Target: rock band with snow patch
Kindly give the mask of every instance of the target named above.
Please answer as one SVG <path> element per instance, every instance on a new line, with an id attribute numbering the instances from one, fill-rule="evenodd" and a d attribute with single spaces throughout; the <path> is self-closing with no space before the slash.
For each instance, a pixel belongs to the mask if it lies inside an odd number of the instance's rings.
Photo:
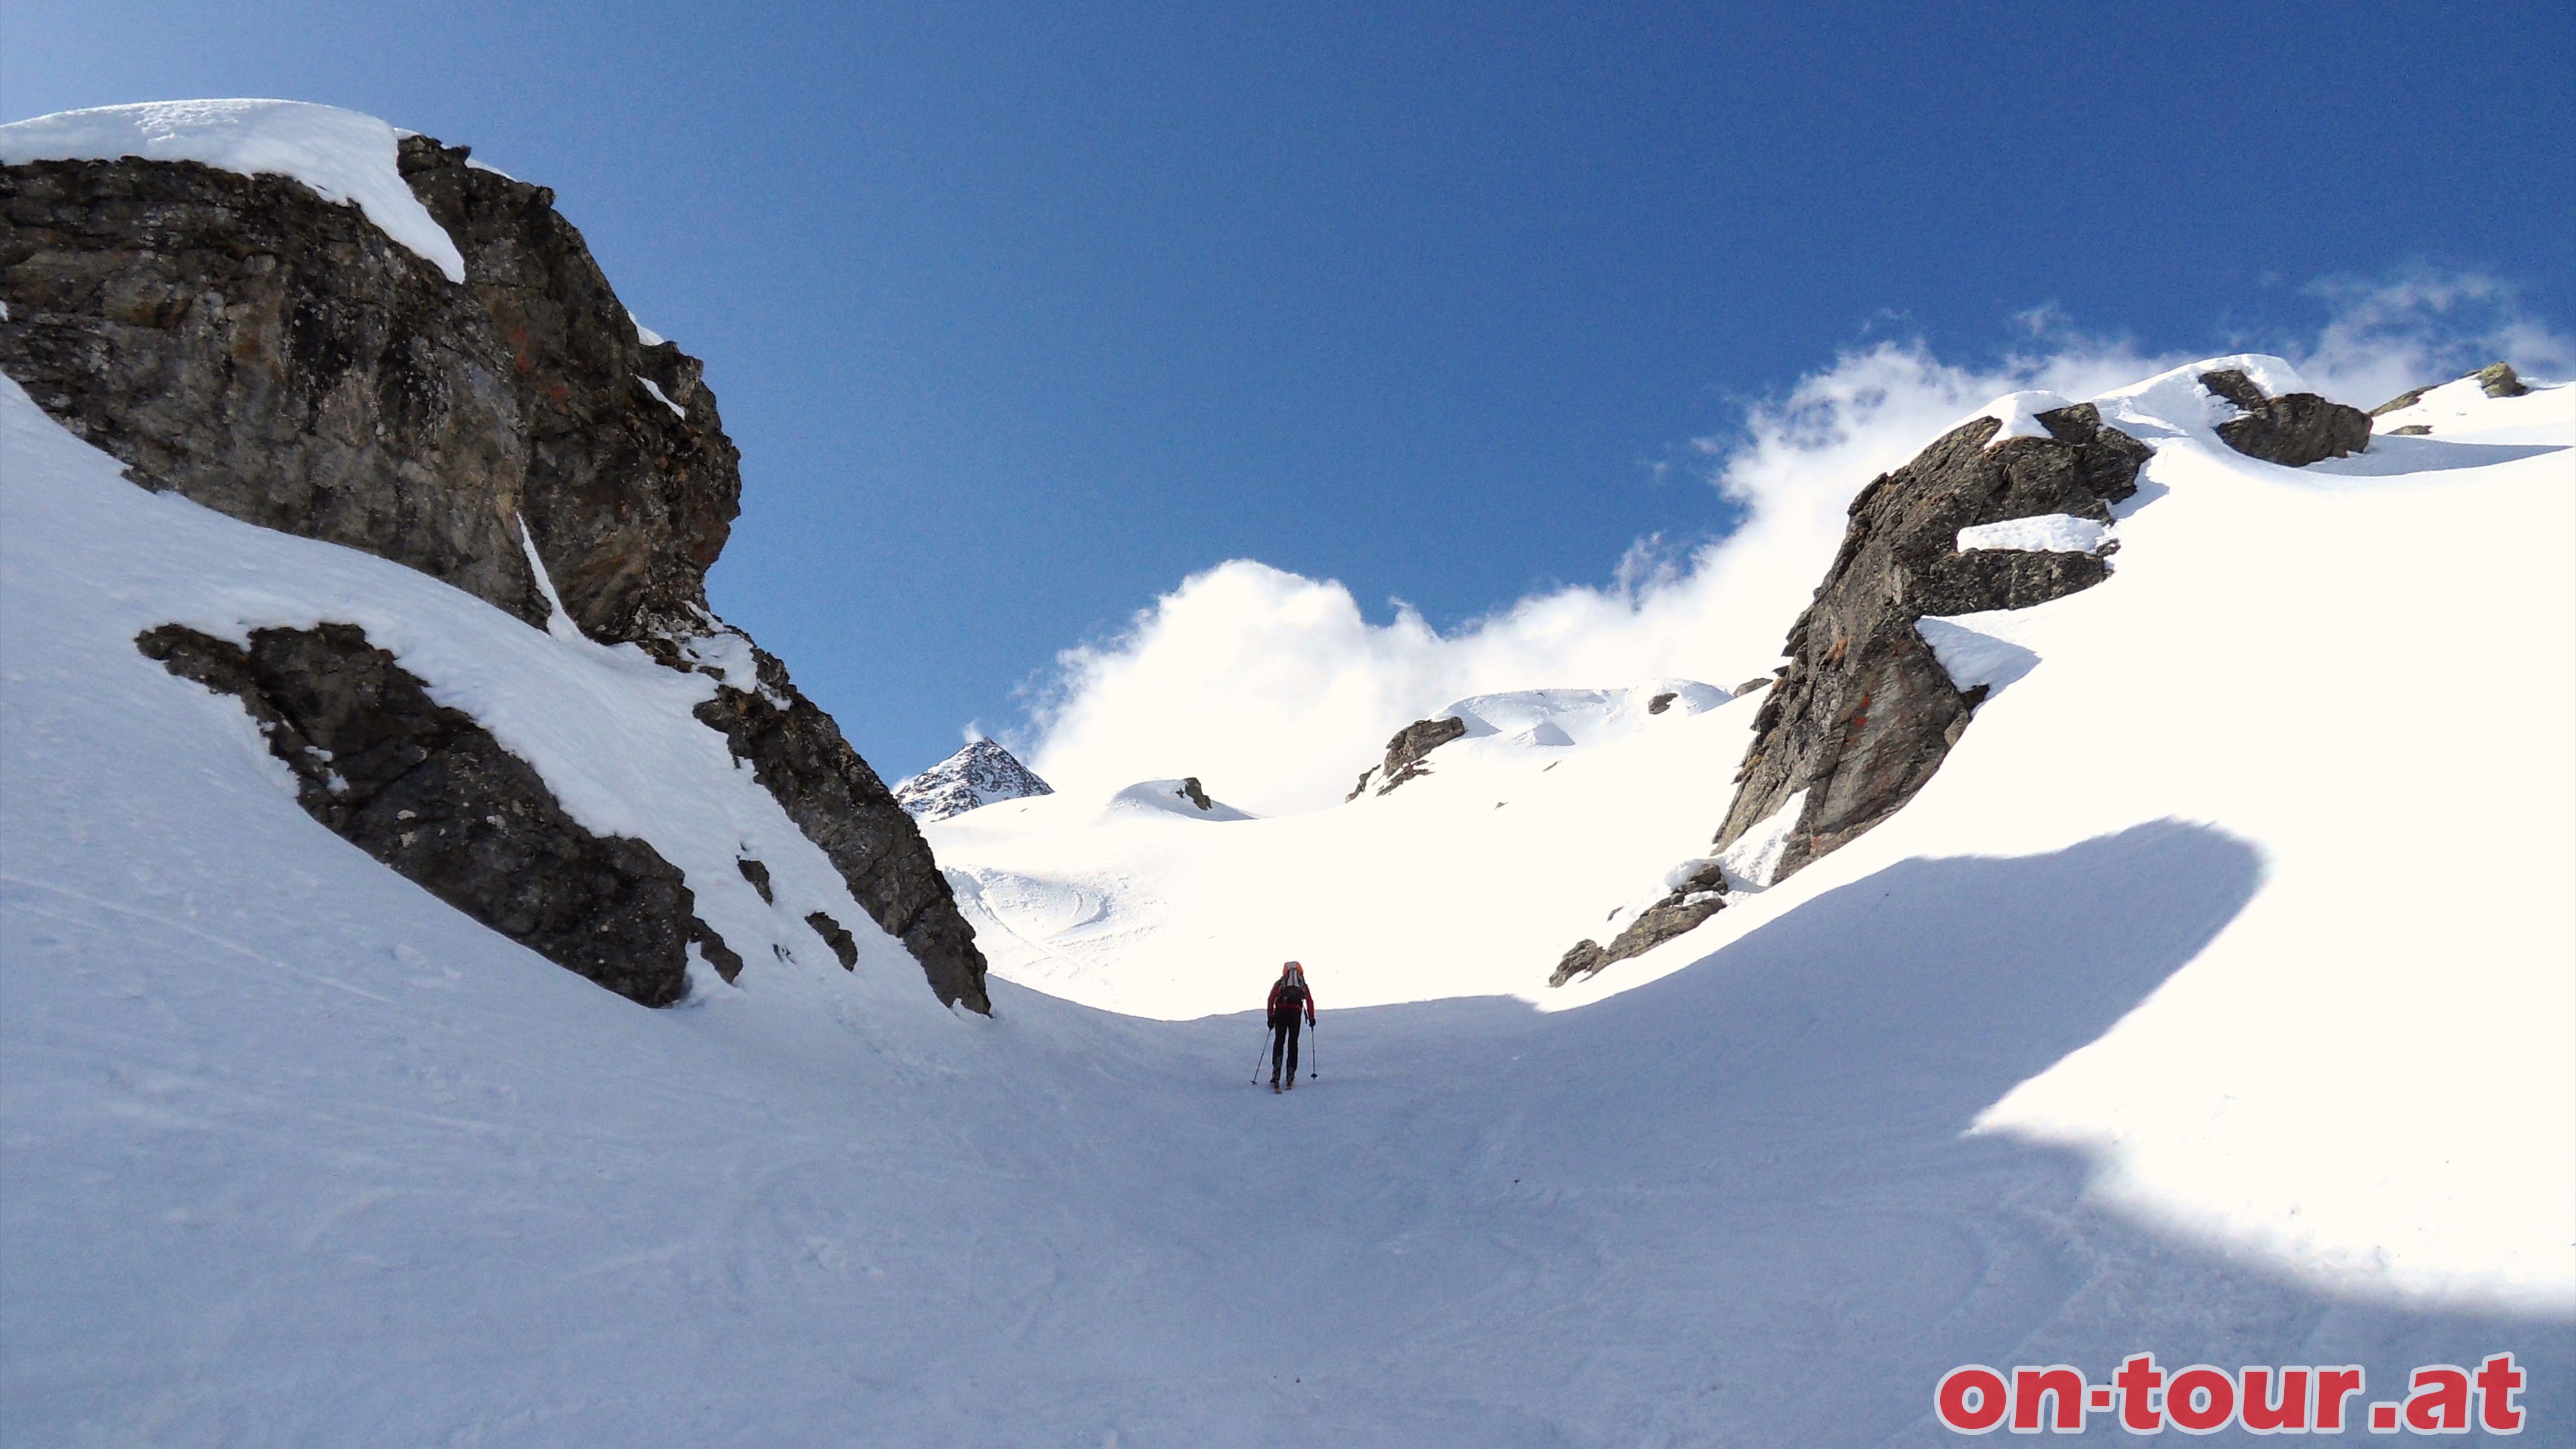
<path id="1" fill-rule="evenodd" d="M 2519 1435 L 2527 1415 L 2516 1400 L 2527 1380 L 2511 1351 L 2487 1354 L 2474 1371 L 2450 1364 L 2421 1365 L 2410 1371 L 2406 1399 L 2370 1401 L 2358 1417 L 2347 1413 L 2348 1400 L 2367 1391 L 2363 1366 L 2245 1366 L 2234 1375 L 2207 1363 L 2165 1372 L 2150 1351 L 2131 1354 L 2107 1383 L 2088 1383 L 2082 1370 L 2071 1365 L 2017 1366 L 2008 1376 L 1985 1365 L 1962 1365 L 1946 1373 L 1935 1390 L 1935 1412 L 1942 1425 L 1959 1434 L 1981 1435 L 2003 1426 L 2015 1433 L 2083 1434 L 2094 1413 L 2115 1414 L 2118 1428 L 2135 1435 L 2158 1434 L 2169 1426 L 2187 1434 L 2207 1435 L 2235 1426 L 2251 1434 L 2339 1433 L 2362 1427 L 2372 1433 L 2467 1434 L 2473 1426 L 2491 1435 Z"/>

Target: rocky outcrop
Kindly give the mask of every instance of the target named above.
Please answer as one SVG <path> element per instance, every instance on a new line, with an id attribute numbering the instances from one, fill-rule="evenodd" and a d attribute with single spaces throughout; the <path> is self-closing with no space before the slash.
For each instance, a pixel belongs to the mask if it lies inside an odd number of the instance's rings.
<path id="1" fill-rule="evenodd" d="M 1914 627 L 1922 617 L 2026 607 L 2094 586 L 2108 575 L 2108 562 L 2096 554 L 1958 548 L 1960 529 L 2056 513 L 2108 522 L 2110 504 L 2131 496 L 2147 447 L 2101 421 L 2091 404 L 2079 404 L 2040 415 L 2049 437 L 2014 437 L 1989 445 L 2001 425 L 1991 417 L 1972 421 L 1933 443 L 1903 468 L 1874 480 L 1852 501 L 1847 534 L 1813 602 L 1792 626 L 1784 651 L 1791 661 L 1755 716 L 1756 737 L 1738 773 L 1739 791 L 1715 842 L 1723 850 L 1803 790 L 1806 799 L 1773 878 L 1781 878 L 1870 828 L 1904 804 L 1937 770 L 1983 695 L 1959 690 Z"/>
<path id="2" fill-rule="evenodd" d="M 44 161 L 0 169 L 0 362 L 57 421 L 127 464 L 134 479 L 263 526 L 347 545 L 410 565 L 540 624 L 549 611 L 519 533 L 523 522 L 569 614 L 592 637 L 615 641 L 698 627 L 704 580 L 738 510 L 737 458 L 692 360 L 671 344 L 645 345 L 550 191 L 465 164 L 467 151 L 415 136 L 401 143 L 401 171 L 467 259 L 464 287 L 382 233 L 356 207 L 329 204 L 296 181 L 170 161 Z"/>
<path id="3" fill-rule="evenodd" d="M 1213 802 L 1204 790 L 1197 777 L 1185 777 L 1181 783 L 1179 794 L 1200 811 L 1205 812 L 1213 810 Z"/>
<path id="4" fill-rule="evenodd" d="M 2303 467 L 2318 461 L 2364 451 L 2371 435 L 2370 414 L 2312 393 L 2295 393 L 2268 398 L 2246 373 L 2234 368 L 2204 372 L 2198 380 L 2212 393 L 2239 408 L 2240 416 L 2217 424 L 2217 435 L 2239 453 L 2290 467 Z"/>
<path id="5" fill-rule="evenodd" d="M 1390 739 L 1382 763 L 1363 771 L 1353 790 L 1345 798 L 1352 801 L 1367 790 L 1373 779 L 1378 783 L 1376 793 L 1383 796 L 1405 782 L 1429 772 L 1422 761 L 1434 748 L 1467 735 L 1468 727 L 1462 718 L 1454 717 L 1420 720 L 1406 726 Z"/>
<path id="6" fill-rule="evenodd" d="M 1667 894 L 1647 907 L 1605 947 L 1588 938 L 1568 949 L 1549 978 L 1550 987 L 1560 987 L 1573 980 L 1589 976 L 1614 963 L 1638 955 L 1693 930 L 1724 908 L 1726 885 L 1719 862 L 1711 859 L 1696 862 L 1691 870 L 1684 872 Z"/>
<path id="7" fill-rule="evenodd" d="M 781 662 L 764 650 L 753 649 L 758 686 L 748 690 L 727 682 L 695 712 L 700 721 L 724 734 L 735 758 L 746 762 L 803 833 L 825 852 L 858 902 L 918 960 L 940 1001 L 990 1013 L 982 956 L 916 823 L 846 740 L 831 717 L 795 691 Z"/>
<path id="8" fill-rule="evenodd" d="M 895 800 L 919 822 L 929 823 L 953 817 L 992 803 L 1053 794 L 1052 788 L 994 740 L 978 738 L 893 791 Z"/>
<path id="9" fill-rule="evenodd" d="M 2509 363 L 2498 361 L 2471 375 L 2479 382 L 2484 395 L 2491 398 L 2508 398 L 2526 395 L 2530 390 Z"/>
<path id="10" fill-rule="evenodd" d="M 2003 423 L 1992 416 L 1969 421 L 1934 442 L 1904 467 L 1871 481 L 1851 502 L 1846 535 L 1812 602 L 1793 625 L 1783 651 L 1791 660 L 1773 680 L 1750 680 L 1735 693 L 1769 690 L 1754 721 L 1756 735 L 1736 775 L 1738 790 L 1709 857 L 1686 862 L 1666 879 L 1667 893 L 1636 916 L 1607 947 L 1586 939 L 1566 951 L 1549 979 L 1557 987 L 1694 930 L 1723 908 L 1728 879 L 1717 855 L 1802 798 L 1765 885 L 1842 845 L 1898 810 L 1929 780 L 1964 732 L 1985 689 L 1960 690 L 1915 627 L 1921 618 L 2027 607 L 2091 587 L 2110 573 L 2102 554 L 1958 547 L 1962 529 L 2061 514 L 2108 524 L 2111 505 L 2132 495 L 2148 448 L 2102 421 L 2090 403 L 2039 414 L 2046 436 L 1996 439 Z"/>
<path id="11" fill-rule="evenodd" d="M 2530 390 L 2508 362 L 2498 361 L 2468 376 L 2480 384 L 2481 391 L 2490 398 L 2506 398 L 2523 396 Z M 2436 387 L 2444 384 L 2430 384 L 2401 394 L 2371 410 L 2369 416 L 2377 417 L 2414 406 Z M 2431 428 L 2419 426 L 2411 428 L 2396 429 L 2398 433 L 2429 433 Z"/>
<path id="12" fill-rule="evenodd" d="M 176 674 L 240 699 L 297 783 L 297 800 L 314 819 L 457 909 L 571 971 L 647 1006 L 670 1005 L 687 992 L 686 947 L 692 940 L 729 981 L 742 961 L 699 918 L 682 874 L 644 841 L 594 835 L 564 812 L 535 770 L 506 751 L 470 717 L 432 702 L 423 686 L 353 625 L 325 624 L 313 630 L 257 630 L 246 648 L 173 624 L 139 635 L 136 647 Z"/>
<path id="13" fill-rule="evenodd" d="M 739 508 L 738 460 L 695 359 L 638 331 L 549 190 L 467 164 L 467 150 L 413 135 L 399 142 L 399 173 L 465 258 L 463 285 L 380 231 L 356 206 L 328 203 L 296 180 L 165 161 L 36 161 L 0 169 L 0 366 L 63 426 L 124 462 L 139 485 L 174 492 L 251 523 L 353 547 L 411 566 L 541 626 L 550 618 L 549 584 L 570 619 L 595 640 L 637 643 L 672 668 L 697 668 L 690 644 L 716 630 L 702 584 Z M 726 685 L 703 718 L 725 730 L 879 923 L 910 945 L 940 997 L 985 1010 L 982 957 L 917 829 L 831 723 L 764 654 L 756 696 Z"/>

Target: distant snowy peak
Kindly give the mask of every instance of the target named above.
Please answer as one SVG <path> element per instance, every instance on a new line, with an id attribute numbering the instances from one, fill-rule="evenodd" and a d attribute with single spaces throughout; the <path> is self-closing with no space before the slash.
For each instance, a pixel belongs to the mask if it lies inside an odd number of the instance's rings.
<path id="1" fill-rule="evenodd" d="M 976 739 L 946 759 L 900 785 L 894 798 L 917 820 L 926 823 L 950 818 L 996 802 L 1053 794 L 1052 787 L 1026 767 L 1005 748 L 990 739 Z"/>

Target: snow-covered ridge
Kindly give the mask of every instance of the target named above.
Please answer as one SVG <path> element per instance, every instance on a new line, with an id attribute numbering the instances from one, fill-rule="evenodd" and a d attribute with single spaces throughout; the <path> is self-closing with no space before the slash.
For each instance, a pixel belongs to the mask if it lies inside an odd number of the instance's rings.
<path id="1" fill-rule="evenodd" d="M 142 103 L 65 111 L 0 126 L 0 164 L 14 165 L 47 160 L 113 160 L 128 156 L 159 161 L 191 161 L 245 175 L 274 174 L 295 179 L 331 203 L 355 203 L 385 235 L 436 266 L 453 283 L 466 279 L 462 253 L 403 182 L 397 163 L 400 132 L 376 117 L 320 104 L 268 99 L 226 99 Z"/>

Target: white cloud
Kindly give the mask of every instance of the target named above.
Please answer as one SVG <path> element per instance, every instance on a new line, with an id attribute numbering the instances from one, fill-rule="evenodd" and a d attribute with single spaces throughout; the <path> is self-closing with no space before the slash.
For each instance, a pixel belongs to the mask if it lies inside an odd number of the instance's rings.
<path id="1" fill-rule="evenodd" d="M 1770 671 L 1788 627 L 1832 560 L 1853 494 L 1999 394 L 2032 387 L 2086 397 L 2189 360 L 2071 331 L 2051 308 L 2023 315 L 2033 348 L 1984 369 L 1943 364 L 1919 344 L 1882 343 L 1845 353 L 1780 399 L 1750 405 L 1735 436 L 1697 441 L 1711 468 L 1710 482 L 1747 508 L 1737 530 L 1676 560 L 1645 539 L 1630 549 L 1605 587 L 1571 586 L 1536 595 L 1444 634 L 1399 600 L 1392 623 L 1369 624 L 1346 587 L 1237 558 L 1188 577 L 1111 640 L 1066 650 L 1031 713 L 1027 758 L 1058 789 L 1108 791 L 1140 779 L 1196 774 L 1222 799 L 1267 814 L 1335 803 L 1398 727 L 1462 696 L 1507 689 L 1627 685 L 1675 675 L 1727 686 Z M 2423 274 L 2369 287 L 2336 283 L 2336 314 L 2314 345 L 2289 352 L 2314 386 L 2362 406 L 2504 354 L 2563 376 L 2569 341 L 2517 318 L 2508 291 L 2483 278 Z"/>

